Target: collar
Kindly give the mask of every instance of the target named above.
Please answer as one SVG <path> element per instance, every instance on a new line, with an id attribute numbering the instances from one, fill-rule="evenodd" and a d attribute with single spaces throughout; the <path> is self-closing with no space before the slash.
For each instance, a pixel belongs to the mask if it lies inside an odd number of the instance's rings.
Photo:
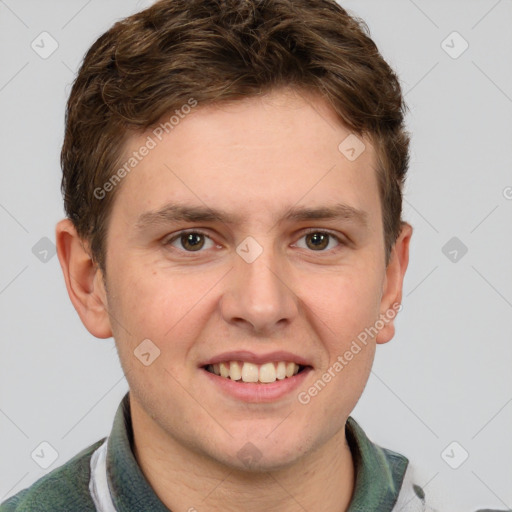
<path id="1" fill-rule="evenodd" d="M 348 512 L 390 512 L 397 500 L 408 463 L 405 457 L 397 453 L 379 446 L 371 442 L 357 422 L 350 415 L 346 424 L 346 437 L 353 457 L 355 468 L 355 488 Z M 106 444 L 106 468 L 108 487 L 114 508 L 118 512 L 132 512 L 140 510 L 150 510 L 154 512 L 169 512 L 168 508 L 162 503 L 145 478 L 133 454 L 133 434 L 130 410 L 129 391 L 123 398 L 116 412 L 112 430 Z"/>
<path id="2" fill-rule="evenodd" d="M 353 496 L 347 512 L 367 512 L 372 511 L 387 512 L 392 510 L 398 498 L 409 460 L 402 455 L 373 443 L 354 419 L 349 415 L 346 425 L 346 437 L 353 457 L 355 468 L 355 486 Z"/>
<path id="3" fill-rule="evenodd" d="M 119 512 L 131 512 L 147 510 L 154 512 L 169 512 L 168 508 L 162 503 L 149 484 L 142 472 L 134 455 L 133 448 L 133 433 L 130 410 L 129 393 L 127 391 L 120 404 L 115 415 L 112 431 L 108 439 L 106 461 L 108 485 L 115 510 Z"/>

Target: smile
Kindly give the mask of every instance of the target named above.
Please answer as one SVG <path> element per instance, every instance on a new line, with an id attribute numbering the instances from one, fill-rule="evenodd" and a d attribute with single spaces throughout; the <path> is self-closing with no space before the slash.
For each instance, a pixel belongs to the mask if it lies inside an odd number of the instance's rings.
<path id="1" fill-rule="evenodd" d="M 209 364 L 205 366 L 206 371 L 221 377 L 236 381 L 247 383 L 257 383 L 266 384 L 273 383 L 277 380 L 283 380 L 292 377 L 302 371 L 305 367 L 294 362 L 282 361 L 259 364 L 241 361 L 227 361 L 214 364 Z"/>

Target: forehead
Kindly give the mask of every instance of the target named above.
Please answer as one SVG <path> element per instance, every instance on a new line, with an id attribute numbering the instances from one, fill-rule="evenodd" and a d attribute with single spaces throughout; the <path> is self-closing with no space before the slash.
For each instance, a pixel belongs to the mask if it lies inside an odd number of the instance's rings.
<path id="1" fill-rule="evenodd" d="M 320 97 L 285 89 L 257 97 L 188 109 L 168 122 L 172 114 L 163 118 L 160 127 L 129 138 L 121 160 L 127 161 L 144 146 L 151 147 L 123 179 L 116 201 L 126 217 L 135 222 L 146 213 L 156 211 L 174 203 L 207 207 L 224 212 L 245 222 L 258 219 L 275 222 L 277 214 L 292 207 L 316 208 L 344 204 L 365 214 L 369 220 L 376 215 L 380 220 L 380 203 L 376 176 L 374 148 L 368 139 L 353 134 L 342 123 L 332 108 Z"/>

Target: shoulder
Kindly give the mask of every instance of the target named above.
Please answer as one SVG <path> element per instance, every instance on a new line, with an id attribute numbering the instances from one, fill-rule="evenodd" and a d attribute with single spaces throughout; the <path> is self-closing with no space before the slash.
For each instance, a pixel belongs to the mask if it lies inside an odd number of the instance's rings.
<path id="1" fill-rule="evenodd" d="M 35 482 L 28 488 L 20 491 L 16 494 L 0 504 L 0 512 L 62 512 L 66 511 L 81 512 L 95 512 L 95 507 L 89 492 L 90 466 L 90 460 L 94 451 L 102 444 L 105 437 L 80 452 L 67 462 L 48 473 Z"/>
<path id="2" fill-rule="evenodd" d="M 405 473 L 398 497 L 392 512 L 445 512 L 443 501 L 439 495 L 435 495 L 427 490 L 419 484 L 418 472 L 417 468 L 409 464 Z M 475 512 L 512 512 L 511 510 L 484 509 L 480 509 Z M 420 481 L 426 481 L 423 477 Z"/>

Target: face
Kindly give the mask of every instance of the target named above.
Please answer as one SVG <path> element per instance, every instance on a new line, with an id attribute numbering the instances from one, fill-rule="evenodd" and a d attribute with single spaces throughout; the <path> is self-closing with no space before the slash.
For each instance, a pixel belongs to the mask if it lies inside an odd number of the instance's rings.
<path id="1" fill-rule="evenodd" d="M 390 313 L 401 293 L 401 272 L 393 262 L 386 268 L 381 209 L 376 173 L 374 149 L 369 140 L 359 138 L 366 148 L 355 160 L 337 148 L 351 133 L 320 98 L 284 91 L 214 107 L 197 107 L 159 141 L 152 131 L 129 139 L 125 149 L 126 159 L 153 137 L 156 144 L 119 185 L 109 222 L 106 249 L 106 278 L 109 321 L 131 392 L 133 414 L 187 450 L 232 467 L 245 467 L 247 450 L 254 450 L 253 465 L 262 470 L 285 467 L 329 444 L 342 430 L 368 379 L 376 344 L 390 339 L 392 319 L 375 335 L 375 323 Z"/>

